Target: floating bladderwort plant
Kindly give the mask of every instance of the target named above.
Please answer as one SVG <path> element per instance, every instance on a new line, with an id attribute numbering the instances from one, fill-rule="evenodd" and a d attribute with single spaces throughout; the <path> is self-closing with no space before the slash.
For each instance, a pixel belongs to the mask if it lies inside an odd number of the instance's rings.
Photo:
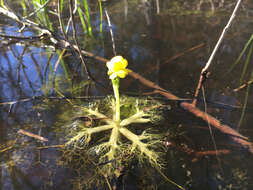
<path id="1" fill-rule="evenodd" d="M 120 105 L 119 90 L 119 86 L 120 78 L 125 78 L 128 73 L 132 71 L 126 68 L 128 64 L 127 60 L 125 59 L 121 56 L 117 56 L 113 58 L 112 57 L 111 61 L 107 62 L 108 72 L 109 78 L 111 79 L 116 103 L 115 117 L 114 120 L 116 121 L 117 125 L 119 125 L 120 119 Z"/>
<path id="2" fill-rule="evenodd" d="M 127 161 L 131 162 L 131 159 L 137 159 L 139 163 L 143 163 L 146 161 L 156 167 L 161 167 L 161 160 L 159 146 L 162 145 L 162 135 L 153 133 L 149 126 L 152 123 L 161 120 L 162 109 L 158 109 L 164 107 L 160 102 L 153 100 L 149 100 L 146 98 L 137 98 L 133 97 L 119 96 L 120 79 L 125 78 L 131 70 L 127 69 L 128 61 L 121 56 L 116 56 L 107 62 L 108 74 L 113 86 L 114 97 L 109 96 L 104 99 L 99 101 L 95 101 L 84 107 L 77 106 L 76 117 L 81 119 L 77 119 L 72 122 L 67 133 L 70 137 L 69 141 L 66 143 L 67 147 L 71 147 L 70 150 L 85 150 L 87 158 L 86 160 L 93 159 L 92 163 L 96 162 L 99 167 L 99 171 L 103 171 L 103 173 L 110 177 L 113 177 L 117 170 L 119 168 Z M 144 125 L 144 123 L 151 123 L 149 124 Z M 84 120 L 89 121 L 88 124 Z"/>

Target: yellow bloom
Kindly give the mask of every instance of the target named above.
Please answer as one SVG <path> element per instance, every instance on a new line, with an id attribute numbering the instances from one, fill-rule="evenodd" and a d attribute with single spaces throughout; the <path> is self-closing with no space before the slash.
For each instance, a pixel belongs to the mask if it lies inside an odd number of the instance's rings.
<path id="1" fill-rule="evenodd" d="M 132 71 L 128 69 L 126 69 L 126 68 L 128 64 L 127 60 L 125 59 L 121 56 L 116 56 L 114 57 L 108 62 L 106 64 L 108 68 L 108 74 L 111 80 L 112 79 L 113 79 L 117 77 L 124 78 L 125 78 L 128 73 Z"/>

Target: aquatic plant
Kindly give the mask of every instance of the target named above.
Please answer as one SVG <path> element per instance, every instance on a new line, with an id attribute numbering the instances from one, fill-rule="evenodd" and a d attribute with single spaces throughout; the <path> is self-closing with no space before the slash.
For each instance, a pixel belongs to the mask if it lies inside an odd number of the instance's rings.
<path id="1" fill-rule="evenodd" d="M 244 46 L 240 54 L 234 63 L 232 64 L 227 73 L 228 74 L 240 63 L 244 60 L 243 59 L 244 55 L 246 59 L 245 60 L 243 64 L 243 69 L 240 77 L 239 84 L 239 88 L 234 89 L 234 92 L 236 92 L 243 88 L 247 87 L 247 89 L 245 93 L 245 96 L 241 114 L 240 119 L 237 125 L 237 130 L 239 130 L 244 119 L 245 114 L 248 101 L 249 94 L 251 85 L 250 85 L 253 79 L 253 70 L 250 70 L 250 67 L 249 67 L 252 56 L 253 50 L 253 33 L 251 36 Z M 247 71 L 249 74 L 249 79 L 246 79 L 247 75 Z M 245 82 L 245 81 L 249 81 L 250 82 Z"/>
<path id="2" fill-rule="evenodd" d="M 88 154 L 98 159 L 99 164 L 104 163 L 101 169 L 109 176 L 115 175 L 115 170 L 120 166 L 125 157 L 138 159 L 140 163 L 147 161 L 152 165 L 156 167 L 161 167 L 162 163 L 158 145 L 162 145 L 162 135 L 156 134 L 147 126 L 143 126 L 144 123 L 153 123 L 161 119 L 161 109 L 157 109 L 162 106 L 159 102 L 151 100 L 122 96 L 120 99 L 119 92 L 119 88 L 120 78 L 125 78 L 131 70 L 126 68 L 128 64 L 127 60 L 120 56 L 116 56 L 107 63 L 109 77 L 112 83 L 114 94 L 114 98 L 109 96 L 103 100 L 92 102 L 87 106 L 77 107 L 78 112 L 76 114 L 79 119 L 71 123 L 68 133 L 71 137 L 66 144 L 67 147 L 79 150 L 85 148 Z M 89 121 L 88 123 L 83 121 L 84 118 Z M 138 126 L 138 130 L 133 129 Z"/>

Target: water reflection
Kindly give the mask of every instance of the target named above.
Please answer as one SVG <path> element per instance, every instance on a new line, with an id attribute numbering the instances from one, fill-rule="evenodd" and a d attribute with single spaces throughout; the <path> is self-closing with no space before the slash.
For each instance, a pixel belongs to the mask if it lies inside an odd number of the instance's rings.
<path id="1" fill-rule="evenodd" d="M 72 108 L 62 99 L 50 100 L 42 96 L 47 95 L 57 96 L 52 89 L 52 80 L 55 74 L 56 85 L 61 92 L 71 97 L 87 95 L 104 95 L 108 92 L 101 86 L 90 86 L 84 81 L 85 75 L 75 54 L 71 51 L 64 55 L 55 73 L 54 70 L 60 54 L 53 49 L 48 47 L 43 41 L 30 43 L 1 38 L 0 69 L 0 102 L 17 101 L 17 102 L 1 105 L 0 146 L 1 183 L 1 189 L 63 189 L 80 188 L 78 180 L 90 177 L 91 172 L 83 176 L 83 170 L 72 170 L 66 166 L 62 166 L 61 160 L 62 150 L 58 147 L 41 149 L 37 147 L 64 144 L 66 134 L 56 129 L 72 119 L 60 117 Z M 99 13 L 92 12 L 94 38 L 90 39 L 83 34 L 82 27 L 77 27 L 81 46 L 89 51 L 110 58 L 113 54 L 110 29 L 111 28 L 115 36 L 116 52 L 128 58 L 132 69 L 181 97 L 192 98 L 201 68 L 208 58 L 217 39 L 227 21 L 232 9 L 233 2 L 227 1 L 198 1 L 186 2 L 182 5 L 175 1 L 125 1 L 119 2 L 112 1 L 102 6 L 107 6 L 112 26 L 109 27 L 104 17 L 102 39 L 99 33 Z M 166 147 L 166 155 L 167 163 L 164 172 L 167 176 L 188 189 L 236 189 L 252 189 L 251 155 L 233 143 L 225 136 L 213 130 L 217 149 L 227 149 L 232 152 L 227 155 L 200 157 L 193 163 L 194 157 L 175 147 Z M 223 122 L 236 128 L 242 111 L 242 106 L 245 101 L 245 91 L 233 94 L 232 89 L 238 87 L 243 67 L 239 65 L 228 74 L 223 76 L 239 55 L 243 47 L 251 35 L 251 22 L 249 15 L 253 14 L 249 8 L 253 2 L 244 2 L 244 9 L 240 12 L 217 55 L 211 70 L 212 74 L 205 87 L 206 97 L 208 101 L 208 112 L 217 117 Z M 163 127 L 180 126 L 184 134 L 174 139 L 175 143 L 197 150 L 214 150 L 214 145 L 207 124 L 186 113 L 172 103 L 173 108 L 168 114 L 166 123 Z M 139 187 L 165 189 L 177 188 L 159 177 L 154 169 L 142 168 L 133 162 L 126 175 L 122 175 L 115 183 L 119 189 L 127 188 L 132 189 Z M 240 129 L 242 133 L 253 139 L 253 134 L 250 128 L 252 121 L 252 93 L 249 92 L 246 112 Z M 106 76 L 105 67 L 93 60 L 87 59 L 92 75 L 96 78 L 105 86 L 109 86 L 109 81 L 104 80 Z M 0 30 L 2 34 L 20 36 L 18 25 L 2 16 Z M 123 81 L 121 88 L 123 92 L 139 93 L 150 90 L 141 86 L 138 81 Z M 23 129 L 48 138 L 50 143 L 45 144 L 32 138 L 17 134 L 18 129 Z M 35 36 L 36 32 L 29 30 L 22 32 L 22 36 Z M 40 97 L 36 100 L 31 99 L 24 102 L 18 102 L 18 100 L 35 96 Z M 96 3 L 89 1 L 90 9 L 95 11 Z M 203 43 L 204 45 L 194 49 L 189 49 Z M 246 76 L 250 76 L 251 70 L 247 69 Z M 82 165 L 87 170 L 92 166 Z M 248 58 L 244 54 L 242 62 Z M 49 9 L 53 9 L 53 5 L 49 4 Z"/>

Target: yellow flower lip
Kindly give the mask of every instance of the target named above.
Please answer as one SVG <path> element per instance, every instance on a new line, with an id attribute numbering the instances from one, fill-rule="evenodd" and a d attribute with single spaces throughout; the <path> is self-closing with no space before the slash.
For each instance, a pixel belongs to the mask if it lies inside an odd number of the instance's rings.
<path id="1" fill-rule="evenodd" d="M 116 56 L 114 57 L 108 62 L 106 64 L 108 68 L 108 72 L 109 78 L 113 80 L 114 79 L 117 77 L 124 78 L 125 78 L 128 73 L 132 71 L 126 68 L 128 64 L 128 61 L 121 56 Z"/>

